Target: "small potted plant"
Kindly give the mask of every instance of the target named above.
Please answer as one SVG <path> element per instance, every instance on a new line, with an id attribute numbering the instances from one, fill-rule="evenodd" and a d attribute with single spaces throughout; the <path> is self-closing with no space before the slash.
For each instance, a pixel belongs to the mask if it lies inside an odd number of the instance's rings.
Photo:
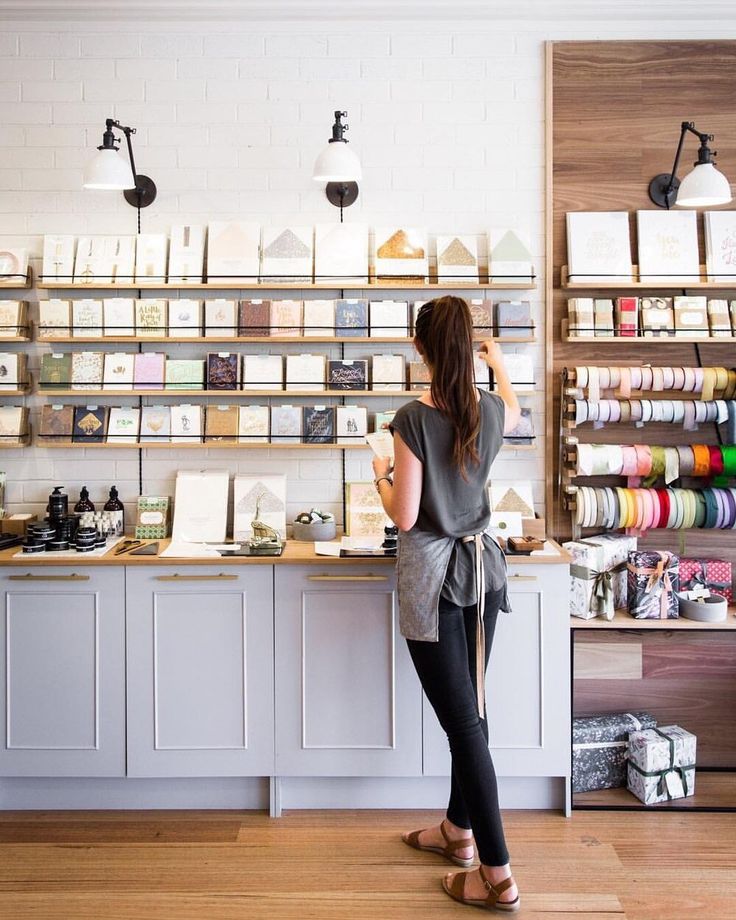
<path id="1" fill-rule="evenodd" d="M 309 511 L 299 513 L 293 523 L 292 528 L 294 541 L 310 542 L 317 541 L 328 541 L 334 539 L 336 535 L 336 528 L 334 514 L 327 512 L 323 512 L 314 508 Z"/>

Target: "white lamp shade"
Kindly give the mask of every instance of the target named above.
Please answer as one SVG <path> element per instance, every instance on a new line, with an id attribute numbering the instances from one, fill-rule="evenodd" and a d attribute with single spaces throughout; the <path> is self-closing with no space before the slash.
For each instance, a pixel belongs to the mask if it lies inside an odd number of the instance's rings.
<path id="1" fill-rule="evenodd" d="M 730 202 L 732 198 L 730 186 L 726 177 L 711 163 L 697 164 L 682 180 L 677 194 L 676 205 L 683 207 L 703 207 L 714 206 Z"/>
<path id="2" fill-rule="evenodd" d="M 346 142 L 336 141 L 327 145 L 317 158 L 313 171 L 313 180 L 323 182 L 356 182 L 362 180 L 362 171 L 360 162 L 356 154 L 351 150 Z"/>
<path id="3" fill-rule="evenodd" d="M 126 190 L 135 188 L 135 182 L 129 162 L 114 149 L 103 149 L 97 151 L 85 168 L 83 186 L 89 189 L 120 190 Z"/>

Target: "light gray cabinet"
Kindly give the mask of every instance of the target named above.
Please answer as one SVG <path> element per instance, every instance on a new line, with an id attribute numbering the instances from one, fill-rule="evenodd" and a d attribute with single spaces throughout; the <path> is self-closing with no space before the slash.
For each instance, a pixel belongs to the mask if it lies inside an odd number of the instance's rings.
<path id="1" fill-rule="evenodd" d="M 276 566 L 275 579 L 276 739 L 276 775 L 283 776 L 382 776 L 421 775 L 421 723 L 422 713 L 421 690 L 404 641 L 399 634 L 394 567 L 377 564 L 373 570 L 364 565 L 352 567 Z"/>
<path id="2" fill-rule="evenodd" d="M 127 703 L 128 749 L 127 770 L 128 776 L 269 776 L 273 770 L 273 569 L 271 565 L 245 565 L 241 566 L 127 567 Z"/>
<path id="3" fill-rule="evenodd" d="M 569 737 L 570 717 L 568 567 L 564 565 L 531 565 L 509 566 L 509 592 L 513 611 L 509 613 L 499 612 L 486 683 L 487 711 L 491 749 L 497 774 L 501 776 L 567 776 L 570 768 Z M 450 775 L 450 761 L 447 740 L 428 701 L 424 697 L 424 773 L 428 775 Z"/>
<path id="4" fill-rule="evenodd" d="M 2 657 L 0 664 L 0 711 L 2 715 L 2 741 L 0 745 L 0 776 L 123 776 L 125 772 L 125 642 L 124 575 L 122 567 L 34 567 L 30 570 L 8 567 L 0 570 L 0 582 L 5 613 L 0 618 Z"/>

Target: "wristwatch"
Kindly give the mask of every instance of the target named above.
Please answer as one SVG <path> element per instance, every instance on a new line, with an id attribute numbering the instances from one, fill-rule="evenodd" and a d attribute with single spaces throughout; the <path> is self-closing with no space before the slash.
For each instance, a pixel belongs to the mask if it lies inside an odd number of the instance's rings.
<path id="1" fill-rule="evenodd" d="M 374 484 L 377 492 L 380 494 L 380 490 L 379 486 L 380 482 L 384 480 L 388 481 L 393 486 L 393 482 L 389 475 L 385 475 L 380 477 L 379 477 L 374 480 Z"/>

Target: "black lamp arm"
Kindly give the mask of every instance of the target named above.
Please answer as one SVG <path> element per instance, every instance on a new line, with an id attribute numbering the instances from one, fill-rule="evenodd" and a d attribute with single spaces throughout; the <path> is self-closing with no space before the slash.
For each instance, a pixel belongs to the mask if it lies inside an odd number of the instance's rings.
<path id="1" fill-rule="evenodd" d="M 701 146 L 697 163 L 709 162 L 711 154 L 707 147 L 707 142 L 713 140 L 713 135 L 711 135 L 697 131 L 693 123 L 689 122 L 681 122 L 681 133 L 669 182 L 664 193 L 666 197 L 671 193 L 675 185 L 677 172 L 686 134 L 690 132 L 699 138 Z"/>
<path id="2" fill-rule="evenodd" d="M 136 133 L 136 128 L 122 125 L 119 121 L 109 118 L 106 121 L 106 129 L 103 135 L 103 146 L 97 149 L 116 149 L 114 144 L 115 136 L 112 129 L 116 128 L 124 134 L 126 140 L 132 173 L 137 183 L 137 175 L 131 139 L 131 135 Z"/>

